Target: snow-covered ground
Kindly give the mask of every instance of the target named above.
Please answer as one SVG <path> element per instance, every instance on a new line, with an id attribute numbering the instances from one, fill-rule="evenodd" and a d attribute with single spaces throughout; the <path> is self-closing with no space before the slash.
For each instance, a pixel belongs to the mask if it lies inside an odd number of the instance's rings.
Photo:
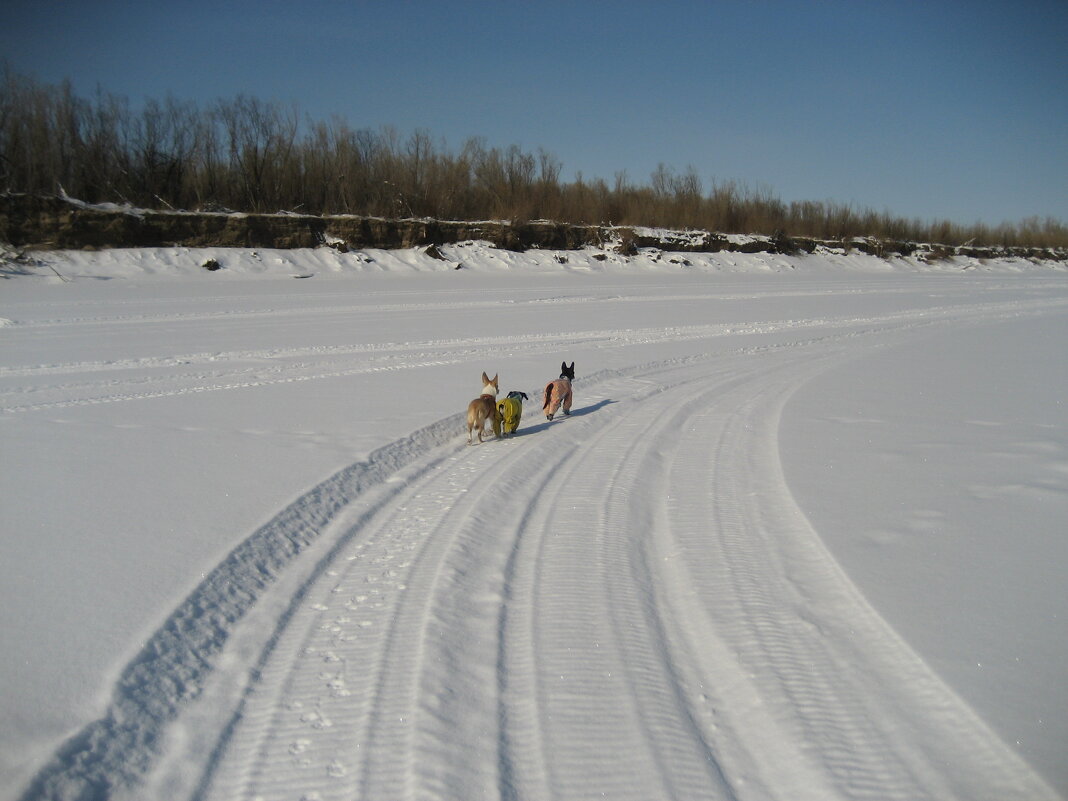
<path id="1" fill-rule="evenodd" d="M 32 273 L 0 281 L 0 797 L 7 799 L 697 799 L 1043 799 L 1068 793 L 1068 537 L 1068 270 L 1064 265 L 958 260 L 931 264 L 831 253 L 799 258 L 761 254 L 510 253 L 469 242 L 442 249 L 451 261 L 404 252 L 137 250 L 43 254 Z M 469 448 L 461 416 L 484 370 L 531 396 L 517 435 Z M 577 366 L 573 415 L 545 422 L 539 392 L 565 358 Z"/>

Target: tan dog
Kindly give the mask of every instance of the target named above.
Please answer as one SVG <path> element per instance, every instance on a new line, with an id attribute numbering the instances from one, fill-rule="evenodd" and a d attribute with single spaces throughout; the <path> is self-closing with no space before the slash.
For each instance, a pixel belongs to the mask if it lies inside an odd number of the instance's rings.
<path id="1" fill-rule="evenodd" d="M 483 436 L 486 422 L 490 420 L 496 438 L 501 438 L 501 416 L 497 408 L 496 397 L 498 393 L 498 378 L 496 374 L 492 380 L 483 371 L 482 378 L 484 386 L 480 397 L 473 400 L 468 404 L 467 417 L 468 444 L 473 444 L 471 437 L 473 431 L 477 430 L 479 443 L 483 442 Z"/>

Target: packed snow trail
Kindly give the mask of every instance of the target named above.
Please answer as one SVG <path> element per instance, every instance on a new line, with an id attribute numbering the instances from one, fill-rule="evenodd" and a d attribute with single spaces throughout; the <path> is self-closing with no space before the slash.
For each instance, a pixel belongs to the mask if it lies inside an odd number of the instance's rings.
<path id="1" fill-rule="evenodd" d="M 517 436 L 466 448 L 457 414 L 393 443 L 307 492 L 235 550 L 176 612 L 123 674 L 110 714 L 78 735 L 37 778 L 23 798 L 328 799 L 571 799 L 1041 799 L 1055 796 L 895 635 L 840 570 L 796 505 L 782 476 L 777 443 L 778 417 L 791 394 L 821 372 L 932 326 L 966 324 L 1042 311 L 1038 303 L 982 306 L 779 328 L 779 342 L 602 373 L 580 380 L 574 414 L 545 424 L 533 394 Z"/>
<path id="2" fill-rule="evenodd" d="M 756 350 L 743 359 L 690 360 L 612 376 L 585 386 L 572 417 L 544 424 L 530 402 L 518 436 L 476 447 L 444 446 L 416 460 L 376 491 L 359 495 L 329 526 L 337 544 L 297 594 L 276 635 L 263 647 L 243 699 L 222 732 L 188 796 L 197 799 L 556 799 L 602 797 L 617 799 L 1037 799 L 1053 795 L 929 670 L 868 606 L 834 562 L 795 505 L 779 470 L 776 439 L 778 415 L 791 391 L 848 352 L 823 343 Z M 176 790 L 181 770 L 160 770 L 155 787 Z"/>

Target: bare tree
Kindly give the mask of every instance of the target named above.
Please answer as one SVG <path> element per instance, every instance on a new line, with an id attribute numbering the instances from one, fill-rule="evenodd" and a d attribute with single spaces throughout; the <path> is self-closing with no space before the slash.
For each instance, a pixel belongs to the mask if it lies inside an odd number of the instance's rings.
<path id="1" fill-rule="evenodd" d="M 297 109 L 243 95 L 218 101 L 205 110 L 168 96 L 163 101 L 147 100 L 135 112 L 127 99 L 98 91 L 88 100 L 76 96 L 69 82 L 48 86 L 14 72 L 5 64 L 0 72 L 0 191 L 43 193 L 65 192 L 88 201 L 126 201 L 144 206 L 211 208 L 272 212 L 280 209 L 399 217 L 422 216 L 457 219 L 553 219 L 561 222 L 699 228 L 734 233 L 763 233 L 848 241 L 858 236 L 955 244 L 1068 246 L 1068 225 L 1052 218 L 1032 217 L 1015 224 L 964 226 L 944 219 L 926 222 L 830 201 L 797 201 L 786 204 L 768 187 L 749 188 L 736 182 L 711 180 L 709 191 L 693 164 L 681 173 L 661 161 L 644 186 L 630 182 L 625 169 L 616 173 L 611 187 L 601 178 L 562 181 L 562 162 L 542 148 L 530 153 L 517 146 L 490 147 L 484 138 L 470 138 L 455 152 L 421 128 L 405 138 L 393 127 L 355 129 L 338 117 L 327 123 L 300 119 Z"/>

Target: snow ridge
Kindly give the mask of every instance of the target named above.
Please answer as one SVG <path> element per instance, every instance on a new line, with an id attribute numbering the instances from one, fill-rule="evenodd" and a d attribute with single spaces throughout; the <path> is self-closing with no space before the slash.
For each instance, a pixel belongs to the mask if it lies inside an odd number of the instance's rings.
<path id="1" fill-rule="evenodd" d="M 175 611 L 122 672 L 106 714 L 64 743 L 20 796 L 20 801 L 111 798 L 139 785 L 154 766 L 169 726 L 184 708 L 197 699 L 217 665 L 214 660 L 224 648 L 235 627 L 281 576 L 329 527 L 342 509 L 433 449 L 456 442 L 463 415 L 455 414 L 437 421 L 373 452 L 368 459 L 343 469 L 296 499 L 248 538 L 220 563 Z M 277 629 L 282 631 L 303 599 L 303 591 L 295 591 L 288 610 L 278 617 Z M 631 374 L 642 367 L 594 373 L 583 380 L 588 387 L 615 375 Z M 321 560 L 327 564 L 347 541 L 341 538 Z M 306 580 L 311 581 L 322 567 L 315 565 Z M 263 647 L 265 656 L 272 650 L 269 643 Z M 538 397 L 539 390 L 529 390 L 531 398 Z"/>
<path id="2" fill-rule="evenodd" d="M 154 635 L 123 672 L 106 715 L 69 740 L 30 785 L 21 799 L 110 798 L 113 791 L 135 784 L 149 768 L 159 748 L 165 728 L 184 705 L 197 697 L 214 666 L 212 660 L 223 648 L 232 629 L 289 564 L 315 541 L 342 507 L 431 448 L 454 440 L 461 426 L 460 415 L 452 415 L 377 450 L 367 460 L 349 466 L 302 495 L 251 536 L 214 569 Z"/>

